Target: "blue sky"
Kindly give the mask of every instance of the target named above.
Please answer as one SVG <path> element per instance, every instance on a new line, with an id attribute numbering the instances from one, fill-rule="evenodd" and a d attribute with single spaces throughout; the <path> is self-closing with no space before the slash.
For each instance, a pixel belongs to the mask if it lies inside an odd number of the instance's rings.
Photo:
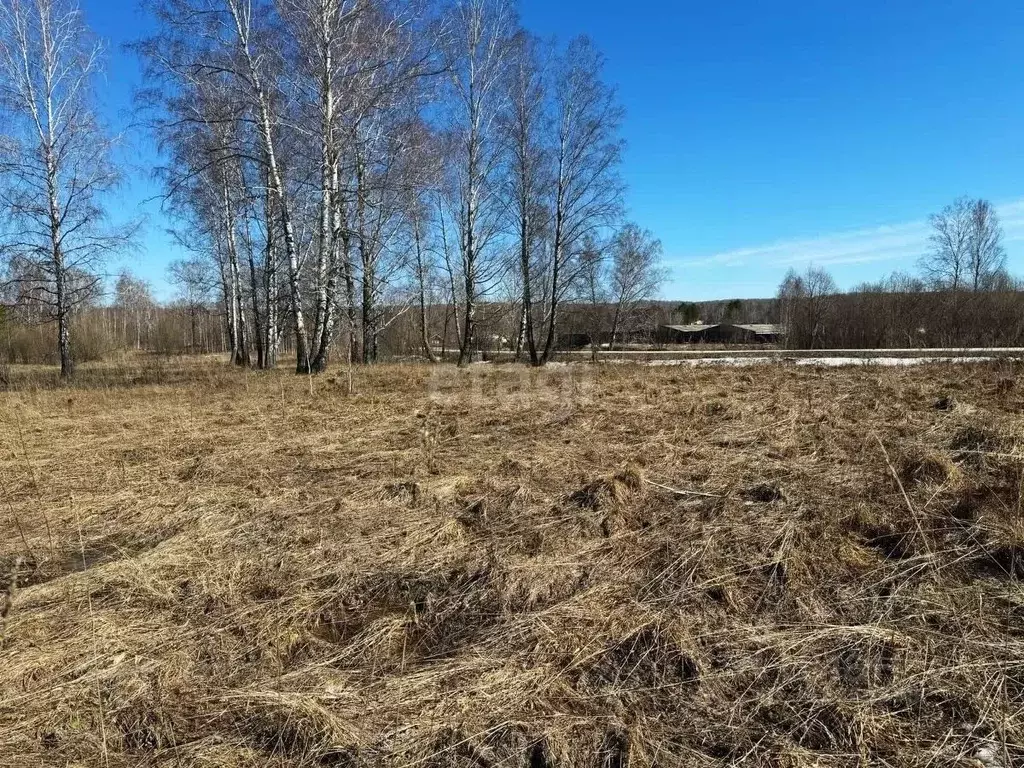
<path id="1" fill-rule="evenodd" d="M 926 216 L 962 194 L 989 198 L 1000 207 L 1011 271 L 1024 274 L 1024 3 L 1014 0 L 870 0 L 840 2 L 731 0 L 725 4 L 660 0 L 521 0 L 522 22 L 536 34 L 564 39 L 587 33 L 608 56 L 607 78 L 617 85 L 627 111 L 625 173 L 631 217 L 661 238 L 672 277 L 663 292 L 666 298 L 699 299 L 772 295 L 787 268 L 816 264 L 829 268 L 843 288 L 897 269 L 912 270 L 927 241 Z M 82 0 L 90 23 L 110 44 L 110 65 L 105 98 L 111 119 L 124 122 L 139 75 L 137 63 L 117 47 L 138 35 L 144 20 L 131 0 Z M 163 276 L 166 263 L 179 255 L 164 235 L 158 203 L 144 205 L 150 225 L 143 250 L 126 264 L 166 294 Z M 122 197 L 127 211 L 158 190 L 138 177 Z M 144 134 L 133 134 L 132 157 L 144 165 L 152 151 Z"/>

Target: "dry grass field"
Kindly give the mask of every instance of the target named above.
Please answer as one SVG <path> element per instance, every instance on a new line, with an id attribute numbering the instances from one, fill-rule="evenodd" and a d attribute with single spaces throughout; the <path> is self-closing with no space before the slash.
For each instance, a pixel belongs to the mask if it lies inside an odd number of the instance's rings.
<path id="1" fill-rule="evenodd" d="M 1024 765 L 1024 385 L 1012 363 L 871 369 L 572 366 L 537 372 L 510 366 L 477 366 L 468 371 L 397 365 L 357 370 L 353 395 L 338 378 L 236 372 L 210 362 L 83 369 L 80 385 L 63 390 L 38 373 L 11 372 L 10 391 L 0 393 L 0 602 L 0 766 L 399 766 L 651 768 L 702 766 L 967 766 L 1001 768 Z"/>

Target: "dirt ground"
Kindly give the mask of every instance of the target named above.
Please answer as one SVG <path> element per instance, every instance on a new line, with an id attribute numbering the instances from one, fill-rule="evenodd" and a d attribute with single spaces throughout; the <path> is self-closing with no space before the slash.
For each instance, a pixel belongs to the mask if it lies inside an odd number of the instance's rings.
<path id="1" fill-rule="evenodd" d="M 1024 765 L 1024 381 L 1010 362 L 899 368 L 557 366 L 543 371 L 485 364 L 468 370 L 390 365 L 356 370 L 352 395 L 342 374 L 312 378 L 233 371 L 209 361 L 86 369 L 73 389 L 25 373 L 0 401 L 0 766 L 398 766 L 666 768 L 670 766 L 965 766 L 1001 768 Z"/>

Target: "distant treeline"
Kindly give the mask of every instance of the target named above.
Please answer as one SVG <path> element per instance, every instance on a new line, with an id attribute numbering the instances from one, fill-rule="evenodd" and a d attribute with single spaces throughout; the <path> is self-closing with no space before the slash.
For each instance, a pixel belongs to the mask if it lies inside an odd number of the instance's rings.
<path id="1" fill-rule="evenodd" d="M 168 355 L 225 353 L 229 352 L 224 331 L 224 317 L 212 308 L 202 307 L 193 311 L 176 304 L 161 306 L 155 304 L 139 312 L 116 306 L 98 306 L 81 308 L 73 314 L 70 321 L 73 334 L 75 359 L 79 362 L 91 362 L 110 358 L 125 352 L 142 352 Z M 60 362 L 57 340 L 57 325 L 52 322 L 28 320 L 21 309 L 0 306 L 0 363 L 56 365 Z"/>
<path id="2" fill-rule="evenodd" d="M 1024 346 L 1024 293 L 1018 285 L 1001 286 L 991 290 L 973 291 L 945 289 L 927 289 L 915 281 L 896 278 L 887 285 L 863 286 L 849 293 L 783 290 L 776 302 L 779 321 L 787 327 L 786 347 L 802 349 L 823 348 L 890 348 Z"/>
<path id="3" fill-rule="evenodd" d="M 1024 346 L 1024 292 L 1017 288 L 975 292 L 926 289 L 909 281 L 885 286 L 864 286 L 852 292 L 788 294 L 773 298 L 687 303 L 656 301 L 639 306 L 619 323 L 615 344 L 655 344 L 658 326 L 696 322 L 785 323 L 788 332 L 784 343 L 790 348 L 887 348 Z M 121 300 L 106 306 L 96 305 L 80 308 L 73 317 L 77 358 L 83 362 L 108 358 L 128 351 L 167 355 L 232 353 L 224 308 L 214 305 L 160 304 L 149 299 L 134 303 Z M 0 363 L 56 364 L 56 325 L 28 317 L 24 309 L 0 307 Z M 558 347 L 564 349 L 611 344 L 615 305 L 564 304 Z M 492 301 L 479 307 L 478 350 L 516 350 L 520 316 L 517 304 Z M 394 307 L 394 320 L 381 332 L 380 359 L 424 358 L 419 312 Z M 437 355 L 450 357 L 458 352 L 458 335 L 451 305 L 433 305 L 425 308 L 431 346 Z M 295 354 L 285 335 L 282 352 Z M 343 353 L 343 340 L 337 341 L 338 354 Z"/>

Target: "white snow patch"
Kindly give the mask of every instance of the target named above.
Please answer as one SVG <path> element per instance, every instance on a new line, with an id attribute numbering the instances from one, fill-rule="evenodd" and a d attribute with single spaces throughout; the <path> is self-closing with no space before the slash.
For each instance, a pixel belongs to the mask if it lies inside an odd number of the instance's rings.
<path id="1" fill-rule="evenodd" d="M 1020 360 L 1020 358 L 975 356 L 965 357 L 806 357 L 796 358 L 762 357 L 716 357 L 650 361 L 646 365 L 655 366 L 713 366 L 717 365 L 741 367 L 773 363 L 790 363 L 800 366 L 844 367 L 849 366 L 910 366 L 931 363 L 953 363 L 960 364 L 989 362 L 997 360 Z"/>

